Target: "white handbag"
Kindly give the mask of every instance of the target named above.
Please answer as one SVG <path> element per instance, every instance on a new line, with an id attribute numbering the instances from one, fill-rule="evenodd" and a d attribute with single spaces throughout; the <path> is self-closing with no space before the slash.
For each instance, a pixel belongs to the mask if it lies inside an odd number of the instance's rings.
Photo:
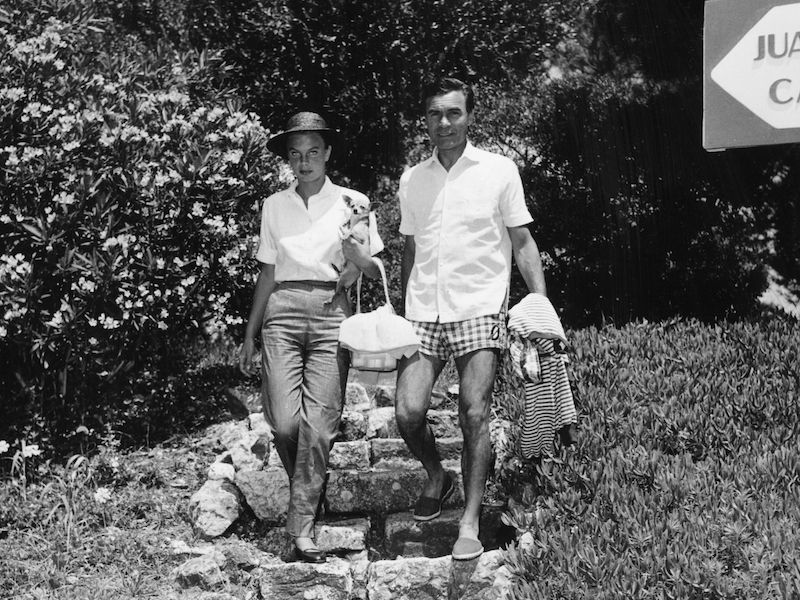
<path id="1" fill-rule="evenodd" d="M 361 275 L 357 281 L 356 313 L 341 323 L 339 335 L 339 343 L 351 352 L 351 366 L 359 370 L 370 371 L 395 371 L 398 358 L 411 356 L 419 349 L 420 341 L 410 322 L 395 314 L 389 296 L 387 279 L 382 262 L 376 261 L 381 274 L 385 297 L 385 304 L 370 312 L 361 313 Z"/>

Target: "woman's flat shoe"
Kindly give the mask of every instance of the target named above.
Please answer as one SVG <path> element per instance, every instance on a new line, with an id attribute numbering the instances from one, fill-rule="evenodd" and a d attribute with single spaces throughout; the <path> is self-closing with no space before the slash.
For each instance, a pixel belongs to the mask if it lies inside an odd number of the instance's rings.
<path id="1" fill-rule="evenodd" d="M 310 548 L 305 550 L 301 550 L 295 546 L 294 552 L 297 560 L 308 563 L 320 564 L 326 562 L 326 553 L 323 551 L 316 548 Z"/>

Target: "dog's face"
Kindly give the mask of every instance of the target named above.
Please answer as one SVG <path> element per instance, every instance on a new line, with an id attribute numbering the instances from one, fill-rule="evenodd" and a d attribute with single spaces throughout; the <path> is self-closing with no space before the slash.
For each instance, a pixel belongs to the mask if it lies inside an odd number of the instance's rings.
<path id="1" fill-rule="evenodd" d="M 349 207 L 355 215 L 361 215 L 367 213 L 369 209 L 369 203 L 367 199 L 361 198 L 357 198 L 355 199 L 345 195 L 345 199 Z"/>

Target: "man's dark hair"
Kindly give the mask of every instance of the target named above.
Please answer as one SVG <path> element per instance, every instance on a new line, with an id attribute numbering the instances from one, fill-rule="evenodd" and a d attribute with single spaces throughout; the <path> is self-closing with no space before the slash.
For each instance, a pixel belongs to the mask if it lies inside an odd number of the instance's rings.
<path id="1" fill-rule="evenodd" d="M 423 113 L 427 111 L 428 103 L 432 97 L 446 94 L 455 91 L 459 91 L 464 93 L 466 101 L 466 108 L 468 113 L 472 113 L 475 105 L 474 92 L 472 86 L 459 79 L 452 77 L 445 77 L 437 79 L 431 80 L 423 84 L 422 93 L 422 105 Z"/>

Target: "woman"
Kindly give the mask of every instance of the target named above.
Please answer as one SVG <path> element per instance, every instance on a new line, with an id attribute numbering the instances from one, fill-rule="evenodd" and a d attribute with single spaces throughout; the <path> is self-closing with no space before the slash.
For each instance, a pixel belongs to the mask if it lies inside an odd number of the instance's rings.
<path id="1" fill-rule="evenodd" d="M 262 400 L 266 418 L 274 433 L 274 442 L 290 480 L 290 497 L 286 528 L 294 540 L 297 559 L 320 564 L 327 559 L 314 543 L 314 521 L 324 485 L 330 449 L 339 427 L 349 363 L 349 353 L 337 345 L 340 322 L 353 313 L 346 292 L 336 293 L 337 280 L 346 261 L 355 265 L 369 277 L 380 276 L 374 255 L 384 249 L 372 217 L 370 221 L 370 241 L 364 244 L 353 238 L 341 239 L 340 228 L 352 216 L 346 197 L 368 201 L 362 193 L 334 185 L 326 175 L 327 162 L 339 145 L 339 135 L 316 113 L 302 112 L 290 117 L 285 131 L 271 138 L 266 147 L 287 160 L 297 180 L 288 188 L 267 198 L 263 204 L 259 247 L 256 258 L 262 262 L 240 356 L 240 370 L 249 375 L 254 351 L 254 341 L 260 331 L 262 350 Z"/>

